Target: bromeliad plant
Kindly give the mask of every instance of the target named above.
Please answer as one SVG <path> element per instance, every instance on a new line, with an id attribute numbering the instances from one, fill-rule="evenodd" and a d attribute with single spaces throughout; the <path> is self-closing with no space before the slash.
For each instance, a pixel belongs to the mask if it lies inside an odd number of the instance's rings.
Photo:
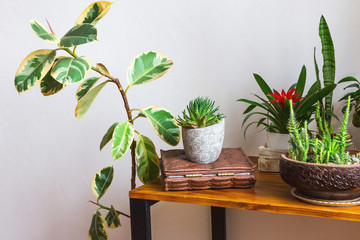
<path id="1" fill-rule="evenodd" d="M 328 126 L 326 119 L 322 118 L 320 114 L 320 103 L 318 103 L 315 116 L 318 130 L 317 137 L 312 138 L 307 128 L 307 122 L 306 120 L 302 128 L 296 119 L 293 107 L 290 104 L 290 117 L 288 125 L 291 147 L 289 151 L 292 159 L 305 162 L 324 164 L 348 164 L 353 162 L 353 158 L 345 150 L 346 147 L 351 145 L 351 141 L 347 129 L 350 107 L 350 97 L 349 97 L 342 124 L 337 134 L 333 136 L 332 131 Z"/>
<path id="2" fill-rule="evenodd" d="M 177 121 L 180 126 L 188 128 L 200 128 L 210 126 L 219 123 L 221 119 L 225 118 L 224 114 L 215 113 L 219 110 L 219 107 L 214 107 L 215 101 L 211 101 L 208 97 L 199 97 L 190 101 L 187 107 L 188 115 L 184 109 L 183 113 L 183 117 L 178 116 Z"/>
<path id="3" fill-rule="evenodd" d="M 132 165 L 131 189 L 135 188 L 136 172 L 141 182 L 146 183 L 158 178 L 160 173 L 159 159 L 153 142 L 147 137 L 138 132 L 134 127 L 134 121 L 139 117 L 146 117 L 161 139 L 167 143 L 174 146 L 178 144 L 180 137 L 180 130 L 175 118 L 169 111 L 161 107 L 153 106 L 142 109 L 131 109 L 127 97 L 128 90 L 133 86 L 148 83 L 161 77 L 172 68 L 173 63 L 168 57 L 157 52 L 145 52 L 135 57 L 128 67 L 127 76 L 128 85 L 125 91 L 119 79 L 112 76 L 105 66 L 99 62 L 94 68 L 87 57 L 77 55 L 78 46 L 95 41 L 97 37 L 96 23 L 109 11 L 112 2 L 100 1 L 92 4 L 85 9 L 76 21 L 74 26 L 60 39 L 49 25 L 50 32 L 39 21 L 31 20 L 30 24 L 35 33 L 39 38 L 57 45 L 56 49 L 43 49 L 32 52 L 22 61 L 15 75 L 15 88 L 20 93 L 29 90 L 39 83 L 43 95 L 48 96 L 56 93 L 71 84 L 80 83 L 76 93 L 77 103 L 75 111 L 75 116 L 80 119 L 84 116 L 99 93 L 108 84 L 114 84 L 120 92 L 128 119 L 114 123 L 105 134 L 100 144 L 100 151 L 108 143 L 112 141 L 111 153 L 114 160 L 121 158 L 130 148 Z M 91 186 L 97 201 L 93 203 L 99 207 L 93 215 L 89 233 L 90 239 L 108 239 L 105 227 L 120 227 L 119 215 L 130 217 L 112 207 L 106 207 L 99 202 L 111 184 L 114 173 L 113 165 L 103 168 L 94 175 Z M 87 76 L 92 69 L 98 76 L 87 78 Z M 108 211 L 104 219 L 99 209 Z M 139 115 L 133 119 L 133 111 L 138 111 Z M 61 52 L 69 53 L 69 56 L 61 56 Z"/>
<path id="4" fill-rule="evenodd" d="M 256 81 L 266 98 L 266 99 L 255 94 L 252 94 L 260 101 L 258 102 L 246 99 L 238 99 L 237 101 L 243 102 L 249 104 L 249 105 L 243 114 L 247 114 L 242 123 L 243 128 L 250 118 L 255 115 L 262 116 L 259 120 L 248 123 L 244 131 L 244 137 L 247 131 L 250 126 L 256 124 L 256 127 L 263 126 L 267 131 L 279 133 L 288 133 L 287 125 L 290 114 L 290 100 L 292 100 L 293 107 L 296 119 L 297 119 L 302 127 L 305 121 L 311 122 L 312 118 L 311 117 L 316 108 L 316 102 L 320 100 L 333 91 L 336 85 L 334 84 L 325 87 L 321 89 L 317 82 L 312 85 L 306 94 L 304 94 L 306 79 L 306 67 L 303 66 L 297 82 L 290 87 L 288 91 L 282 90 L 281 94 L 275 90 L 272 90 L 260 75 L 254 73 L 254 77 Z M 256 111 L 260 109 L 263 111 Z"/>
<path id="5" fill-rule="evenodd" d="M 351 97 L 351 101 L 350 110 L 354 109 L 352 117 L 352 123 L 355 127 L 359 128 L 360 126 L 360 83 L 356 78 L 352 77 L 348 77 L 339 81 L 339 83 L 349 82 L 353 82 L 344 88 L 344 90 L 351 88 L 352 90 L 343 96 L 339 101 L 344 101 L 345 99 L 346 101 L 349 96 Z M 346 109 L 346 106 L 343 107 L 343 113 Z"/>

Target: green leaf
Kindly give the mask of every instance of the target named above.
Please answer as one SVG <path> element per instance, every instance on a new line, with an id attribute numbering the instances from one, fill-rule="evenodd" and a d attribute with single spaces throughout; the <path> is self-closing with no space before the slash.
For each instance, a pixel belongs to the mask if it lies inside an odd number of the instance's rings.
<path id="1" fill-rule="evenodd" d="M 113 179 L 114 171 L 113 167 L 112 166 L 108 166 L 108 167 L 103 168 L 95 174 L 92 180 L 91 184 L 91 188 L 93 193 L 97 199 L 98 200 L 102 199 L 101 198 L 105 193 L 111 184 Z"/>
<path id="2" fill-rule="evenodd" d="M 164 75 L 172 67 L 173 63 L 168 57 L 160 53 L 151 51 L 149 52 L 145 52 L 141 54 L 134 58 L 128 68 L 127 77 L 128 82 L 129 86 L 143 84 L 157 79 Z"/>
<path id="3" fill-rule="evenodd" d="M 31 19 L 30 21 L 31 27 L 34 31 L 38 37 L 46 41 L 53 43 L 58 44 L 60 41 L 59 37 L 54 34 L 51 33 L 46 30 L 45 26 L 44 26 L 39 22 L 37 20 Z"/>
<path id="4" fill-rule="evenodd" d="M 135 153 L 138 160 L 137 163 L 137 170 L 138 176 L 141 182 L 145 184 L 146 183 L 150 182 L 159 178 L 160 172 L 160 162 L 156 152 L 155 147 L 153 143 L 150 139 L 145 136 L 141 135 L 139 135 L 138 140 L 137 138 Z"/>
<path id="5" fill-rule="evenodd" d="M 120 158 L 126 153 L 134 139 L 134 129 L 133 125 L 129 122 L 123 122 L 117 124 L 113 132 L 112 140 L 112 155 L 115 161 L 116 160 Z"/>
<path id="6" fill-rule="evenodd" d="M 350 77 L 346 77 L 340 80 L 338 83 L 349 82 L 356 82 L 360 84 L 360 83 L 355 77 L 349 76 Z"/>
<path id="7" fill-rule="evenodd" d="M 325 87 L 334 84 L 335 80 L 335 56 L 333 43 L 329 29 L 325 19 L 322 15 L 321 17 L 319 27 L 319 34 L 321 41 L 322 46 L 323 62 L 323 67 L 322 72 L 323 70 L 324 85 Z M 331 112 L 332 110 L 332 93 L 331 93 L 325 97 L 325 110 Z M 331 119 L 327 119 L 328 121 Z"/>
<path id="8" fill-rule="evenodd" d="M 180 129 L 178 125 L 177 124 L 176 119 L 172 114 L 172 113 L 167 110 L 166 109 L 159 106 L 151 106 L 149 107 L 140 111 L 146 116 L 147 120 L 148 119 L 152 126 L 157 132 L 160 138 L 170 145 L 174 146 L 178 144 L 180 140 Z"/>
<path id="9" fill-rule="evenodd" d="M 75 116 L 80 119 L 84 116 L 89 109 L 96 97 L 103 88 L 109 81 L 106 81 L 102 83 L 93 88 L 80 99 L 76 107 L 75 112 Z"/>
<path id="10" fill-rule="evenodd" d="M 91 64 L 88 58 L 86 57 L 75 58 L 69 57 L 64 57 L 60 59 L 54 64 L 54 65 L 51 71 L 51 76 L 60 83 L 64 84 L 66 85 L 75 83 L 81 81 L 85 79 L 91 68 Z"/>
<path id="11" fill-rule="evenodd" d="M 306 80 L 306 68 L 304 64 L 302 68 L 297 82 L 296 87 L 295 93 L 301 93 L 296 97 L 302 97 L 304 95 L 304 91 Z"/>
<path id="12" fill-rule="evenodd" d="M 272 93 L 272 90 L 270 88 L 260 75 L 256 74 L 253 74 L 256 81 L 266 97 L 269 99 L 270 99 L 268 95 L 268 94 Z"/>
<path id="13" fill-rule="evenodd" d="M 39 83 L 44 76 L 48 73 L 52 66 L 55 60 L 56 54 L 56 50 L 41 49 L 43 50 L 38 50 L 31 53 L 22 61 L 16 72 L 15 77 L 15 85 L 16 89 L 19 93 L 29 90 Z"/>
<path id="14" fill-rule="evenodd" d="M 79 101 L 92 87 L 101 77 L 93 77 L 86 79 L 78 88 L 76 94 L 77 101 Z"/>
<path id="15" fill-rule="evenodd" d="M 116 228 L 121 226 L 119 215 L 113 206 L 112 204 L 111 207 L 106 217 L 105 218 L 105 222 L 106 220 L 107 227 L 112 228 Z"/>
<path id="16" fill-rule="evenodd" d="M 40 85 L 41 91 L 41 93 L 45 96 L 53 95 L 54 94 L 62 90 L 65 86 L 54 79 L 51 75 L 51 71 L 49 71 L 41 81 Z"/>
<path id="17" fill-rule="evenodd" d="M 102 216 L 101 213 L 97 210 L 93 215 L 92 220 L 88 234 L 90 239 L 93 240 L 107 240 L 108 238 L 108 236 L 105 227 L 105 221 Z"/>
<path id="18" fill-rule="evenodd" d="M 110 75 L 110 74 L 106 67 L 101 63 L 97 63 L 96 65 L 96 69 L 102 73 L 100 74 L 106 75 Z"/>
<path id="19" fill-rule="evenodd" d="M 112 139 L 113 133 L 115 129 L 115 127 L 120 123 L 118 122 L 117 122 L 113 124 L 107 131 L 103 137 L 103 138 L 100 144 L 100 150 L 102 150 L 105 145 Z"/>
<path id="20" fill-rule="evenodd" d="M 94 25 L 107 13 L 111 6 L 112 2 L 104 1 L 98 1 L 89 5 L 81 14 L 76 21 L 75 25 L 83 24 L 84 23 L 88 23 Z"/>
<path id="21" fill-rule="evenodd" d="M 61 38 L 60 45 L 62 47 L 71 47 L 91 42 L 95 40 L 97 40 L 97 30 L 93 25 L 89 24 L 84 24 L 80 25 L 75 26 L 71 29 Z"/>

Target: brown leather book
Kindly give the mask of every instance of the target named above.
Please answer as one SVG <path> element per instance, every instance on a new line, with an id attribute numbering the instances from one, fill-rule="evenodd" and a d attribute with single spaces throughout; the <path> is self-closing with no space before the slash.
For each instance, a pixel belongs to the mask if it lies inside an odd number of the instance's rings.
<path id="1" fill-rule="evenodd" d="M 191 162 L 187 157 L 183 149 L 175 150 L 161 150 L 161 161 L 162 183 L 165 191 L 176 190 L 191 190 L 210 189 L 233 188 L 250 188 L 255 185 L 256 179 L 253 173 L 256 167 L 256 166 L 249 158 L 241 148 L 223 148 L 218 160 L 210 164 L 200 164 Z"/>

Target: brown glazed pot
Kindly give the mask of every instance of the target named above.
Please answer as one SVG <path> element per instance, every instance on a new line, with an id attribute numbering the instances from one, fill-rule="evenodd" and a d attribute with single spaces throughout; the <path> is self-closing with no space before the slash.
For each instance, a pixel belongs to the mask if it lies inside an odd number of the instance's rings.
<path id="1" fill-rule="evenodd" d="M 295 188 L 307 197 L 328 200 L 346 200 L 355 199 L 360 197 L 360 164 L 350 165 L 336 165 L 318 164 L 296 161 L 289 158 L 288 155 L 282 154 L 280 160 L 280 175 L 284 182 Z M 349 151 L 353 155 L 355 151 Z"/>

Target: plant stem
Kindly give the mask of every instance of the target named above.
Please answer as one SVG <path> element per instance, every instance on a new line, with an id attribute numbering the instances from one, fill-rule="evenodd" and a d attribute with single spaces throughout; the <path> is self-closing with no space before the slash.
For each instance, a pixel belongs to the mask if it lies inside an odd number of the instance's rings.
<path id="1" fill-rule="evenodd" d="M 126 112 L 127 112 L 128 119 L 132 125 L 133 123 L 132 114 L 129 106 L 127 97 L 125 92 L 119 80 L 119 79 L 107 74 L 101 73 L 98 69 L 91 65 L 91 69 L 95 71 L 101 75 L 108 78 L 113 82 L 116 84 L 118 89 L 121 94 Z M 134 189 L 136 186 L 135 179 L 136 181 L 136 163 L 135 152 L 136 142 L 135 144 L 134 140 L 130 148 L 131 149 L 132 169 L 131 174 L 131 189 Z M 69 53 L 69 54 L 75 58 L 79 57 L 72 51 L 68 48 L 61 48 L 64 50 Z"/>
<path id="2" fill-rule="evenodd" d="M 93 201 L 90 200 L 88 201 L 98 206 L 102 209 L 108 210 L 110 211 L 111 209 L 110 208 L 100 204 L 101 203 L 97 203 Z M 124 213 L 117 210 L 116 211 L 117 213 L 127 217 L 130 218 L 130 216 Z"/>

